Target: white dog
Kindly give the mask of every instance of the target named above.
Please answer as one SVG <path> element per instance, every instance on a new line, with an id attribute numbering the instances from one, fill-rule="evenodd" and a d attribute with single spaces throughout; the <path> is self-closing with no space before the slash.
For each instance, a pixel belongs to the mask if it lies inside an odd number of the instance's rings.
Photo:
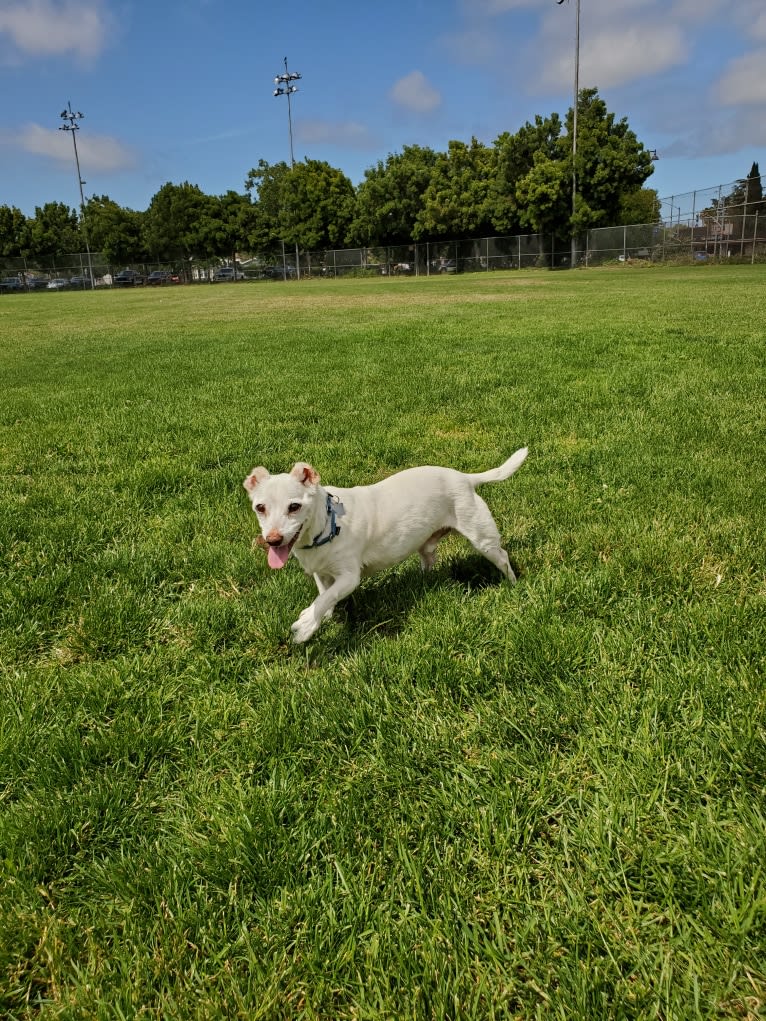
<path id="1" fill-rule="evenodd" d="M 260 544 L 268 546 L 268 564 L 275 569 L 282 568 L 293 551 L 306 573 L 313 576 L 320 594 L 291 627 L 294 642 L 308 641 L 339 602 L 358 586 L 362 577 L 398 563 L 417 550 L 424 570 L 434 566 L 436 545 L 451 530 L 460 533 L 513 583 L 516 579 L 488 506 L 475 492 L 477 485 L 508 479 L 526 460 L 528 449 L 523 447 L 497 468 L 480 474 L 467 474 L 448 468 L 425 466 L 404 470 L 374 485 L 349 488 L 322 488 L 318 474 L 310 464 L 296 463 L 290 472 L 273 476 L 263 467 L 255 467 L 244 483 L 261 528 Z"/>

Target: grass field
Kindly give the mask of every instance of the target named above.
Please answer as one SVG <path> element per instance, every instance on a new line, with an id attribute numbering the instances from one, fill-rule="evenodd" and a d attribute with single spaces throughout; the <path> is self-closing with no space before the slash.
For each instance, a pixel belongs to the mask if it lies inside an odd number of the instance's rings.
<path id="1" fill-rule="evenodd" d="M 216 1019 L 759 1018 L 766 1012 L 766 267 L 702 267 L 181 288 L 149 292 L 4 296 L 0 301 L 0 685 L 0 1016 L 10 1019 Z M 329 484 L 369 483 L 407 465 L 436 462 L 476 472 L 496 465 L 526 443 L 531 457 L 512 481 L 483 489 L 520 580 L 514 589 L 457 537 L 443 542 L 436 572 L 422 577 L 416 558 L 364 582 L 306 647 L 289 645 L 289 626 L 314 593 L 296 563 L 269 573 L 241 481 L 256 463 L 277 471 L 308 459 Z"/>

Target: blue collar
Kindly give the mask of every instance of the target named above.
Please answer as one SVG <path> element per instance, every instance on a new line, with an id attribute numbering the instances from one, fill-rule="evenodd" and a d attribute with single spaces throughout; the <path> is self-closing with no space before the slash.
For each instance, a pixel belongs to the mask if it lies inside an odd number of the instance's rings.
<path id="1" fill-rule="evenodd" d="M 344 510 L 343 505 L 339 502 L 337 498 L 327 493 L 326 510 L 329 526 L 329 530 L 328 534 L 324 535 L 325 529 L 327 525 L 317 534 L 309 545 L 298 547 L 301 549 L 310 549 L 320 547 L 332 541 L 341 531 L 340 525 L 337 524 L 336 517 L 344 515 Z"/>

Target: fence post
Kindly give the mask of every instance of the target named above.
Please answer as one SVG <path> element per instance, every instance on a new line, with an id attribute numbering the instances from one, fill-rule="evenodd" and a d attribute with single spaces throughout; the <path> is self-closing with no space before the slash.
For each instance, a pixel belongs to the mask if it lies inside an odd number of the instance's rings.
<path id="1" fill-rule="evenodd" d="M 751 255 L 751 265 L 754 264 L 756 247 L 757 237 L 757 233 L 759 210 L 756 208 L 755 219 L 752 248 Z"/>
<path id="2" fill-rule="evenodd" d="M 625 224 L 623 227 L 623 261 L 626 261 L 627 257 L 627 227 Z"/>

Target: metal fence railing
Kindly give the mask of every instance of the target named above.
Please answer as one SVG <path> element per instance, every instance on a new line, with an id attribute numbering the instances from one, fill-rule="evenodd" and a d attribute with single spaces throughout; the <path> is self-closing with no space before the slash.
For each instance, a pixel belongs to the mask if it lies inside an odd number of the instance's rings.
<path id="1" fill-rule="evenodd" d="M 176 263 L 147 263 L 113 266 L 101 253 L 80 253 L 39 258 L 0 258 L 0 292 L 84 288 L 131 286 L 247 280 L 287 280 L 299 277 L 399 276 L 424 276 L 538 268 L 566 268 L 572 265 L 571 239 L 538 234 L 433 242 L 415 242 L 398 246 L 384 246 L 301 252 L 297 269 L 294 247 L 286 244 L 279 246 L 272 259 L 240 253 L 235 267 L 218 260 L 182 260 Z M 592 229 L 576 244 L 575 265 L 589 267 L 613 263 L 724 260 L 766 261 L 766 178 L 752 178 L 661 200 L 661 216 L 657 223 Z"/>
<path id="2" fill-rule="evenodd" d="M 448 274 L 485 273 L 500 270 L 568 268 L 571 264 L 571 244 L 539 234 L 458 241 L 308 252 L 300 254 L 300 278 L 337 278 L 355 276 L 418 277 Z M 694 225 L 684 223 L 635 225 L 590 230 L 576 249 L 576 266 L 586 267 L 635 262 L 766 261 L 766 211 L 740 217 L 735 231 L 717 229 L 711 222 Z M 94 285 L 98 288 L 268 280 L 291 280 L 297 277 L 293 252 L 290 257 L 270 264 L 242 256 L 235 267 L 218 263 L 215 267 L 188 262 L 179 268 L 169 264 L 133 264 L 128 267 L 112 267 L 97 253 L 91 255 Z M 88 263 L 79 255 L 48 259 L 0 259 L 0 293 L 19 291 L 89 289 L 91 285 Z"/>

